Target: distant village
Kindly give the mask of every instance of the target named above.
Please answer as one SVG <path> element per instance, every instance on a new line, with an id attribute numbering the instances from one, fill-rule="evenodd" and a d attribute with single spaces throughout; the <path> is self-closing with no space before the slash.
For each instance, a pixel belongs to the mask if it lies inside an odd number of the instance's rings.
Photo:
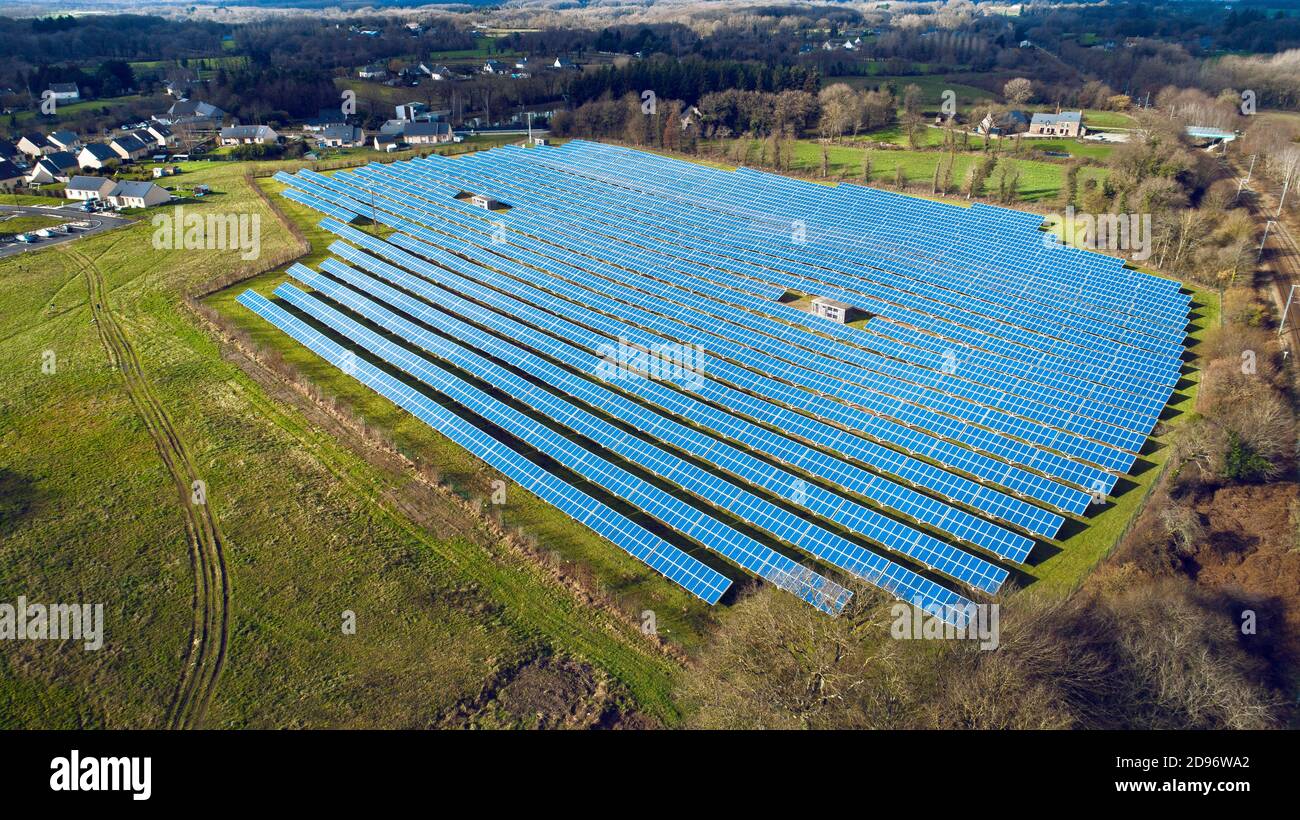
<path id="1" fill-rule="evenodd" d="M 325 150 L 368 149 L 388 153 L 424 146 L 459 142 L 480 128 L 499 133 L 530 132 L 534 115 L 543 124 L 554 112 L 523 112 L 492 123 L 477 117 L 465 118 L 459 131 L 453 130 L 449 110 L 435 110 L 418 100 L 394 105 L 392 116 L 376 129 L 364 130 L 355 114 L 344 114 L 344 105 L 320 110 L 315 116 L 279 129 L 263 124 L 242 124 L 215 104 L 188 96 L 203 86 L 170 81 L 165 88 L 171 104 L 145 121 L 126 124 L 94 139 L 70 130 L 28 131 L 14 139 L 0 140 L 0 193 L 50 194 L 52 188 L 66 198 L 86 202 L 88 208 L 144 208 L 170 201 L 170 192 L 151 181 L 115 181 L 113 176 L 138 176 L 147 167 L 156 181 L 181 173 L 176 163 L 228 153 L 238 159 L 278 154 L 283 147 L 294 146 L 305 160 L 316 160 Z M 445 66 L 422 63 L 393 73 L 380 64 L 358 68 L 357 78 L 396 88 L 419 84 L 415 77 L 435 81 L 454 81 L 469 77 Z M 482 74 L 526 78 L 535 70 L 566 71 L 578 69 L 570 59 L 560 56 L 535 69 L 525 56 L 507 64 L 487 58 L 479 70 Z M 61 106 L 83 100 L 77 84 L 53 82 L 43 96 Z"/>

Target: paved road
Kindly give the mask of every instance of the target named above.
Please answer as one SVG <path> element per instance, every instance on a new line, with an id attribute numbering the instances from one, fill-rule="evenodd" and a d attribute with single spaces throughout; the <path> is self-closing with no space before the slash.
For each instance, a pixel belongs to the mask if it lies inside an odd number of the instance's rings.
<path id="1" fill-rule="evenodd" d="M 90 222 L 91 226 L 85 229 L 79 229 L 69 234 L 54 234 L 49 238 L 42 238 L 31 244 L 14 241 L 0 240 L 0 259 L 25 252 L 34 251 L 79 238 L 93 235 L 129 224 L 132 220 L 100 212 L 87 213 L 72 205 L 54 206 L 22 206 L 0 205 L 0 230 L 3 230 L 3 220 L 11 216 L 46 216 L 60 219 L 70 222 Z"/>

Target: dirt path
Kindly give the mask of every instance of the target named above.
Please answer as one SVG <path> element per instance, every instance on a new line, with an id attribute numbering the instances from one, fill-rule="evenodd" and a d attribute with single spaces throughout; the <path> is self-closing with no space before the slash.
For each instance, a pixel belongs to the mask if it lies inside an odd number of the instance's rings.
<path id="1" fill-rule="evenodd" d="M 154 441 L 160 455 L 175 484 L 184 519 L 195 586 L 191 635 L 184 655 L 182 673 L 168 709 L 167 722 L 169 728 L 193 728 L 201 725 L 225 661 L 229 634 L 229 580 L 224 560 L 222 536 L 205 485 L 198 485 L 200 477 L 167 412 L 153 392 L 132 345 L 109 308 L 103 277 L 95 263 L 79 251 L 68 247 L 66 252 L 79 263 L 87 284 L 93 318 L 111 363 L 122 375 L 128 395 Z M 196 487 L 203 486 L 201 496 Z"/>

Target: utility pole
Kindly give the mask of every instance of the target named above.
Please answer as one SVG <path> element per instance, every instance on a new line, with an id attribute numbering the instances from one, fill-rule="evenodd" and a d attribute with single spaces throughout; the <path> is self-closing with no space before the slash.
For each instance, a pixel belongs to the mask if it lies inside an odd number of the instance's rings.
<path id="1" fill-rule="evenodd" d="M 1252 154 L 1249 168 L 1248 173 L 1245 178 L 1245 182 L 1249 183 L 1250 180 L 1253 173 L 1253 169 L 1257 156 L 1256 154 Z"/>
<path id="2" fill-rule="evenodd" d="M 534 142 L 532 132 L 532 124 L 533 112 L 528 110 L 527 115 L 528 139 L 529 144 L 532 144 Z"/>
<path id="3" fill-rule="evenodd" d="M 1291 179 L 1294 175 L 1295 163 L 1293 160 L 1292 166 L 1284 181 L 1284 184 L 1275 218 L 1280 218 L 1289 188 Z"/>
<path id="4" fill-rule="evenodd" d="M 1266 220 L 1265 230 L 1257 254 L 1257 264 L 1261 257 L 1268 237 L 1269 229 L 1276 222 L 1272 219 Z"/>
<path id="5" fill-rule="evenodd" d="M 1278 335 L 1280 338 L 1287 328 L 1287 319 L 1289 315 L 1289 310 L 1293 301 L 1297 287 L 1297 285 L 1293 283 L 1290 288 L 1287 300 L 1279 324 Z"/>

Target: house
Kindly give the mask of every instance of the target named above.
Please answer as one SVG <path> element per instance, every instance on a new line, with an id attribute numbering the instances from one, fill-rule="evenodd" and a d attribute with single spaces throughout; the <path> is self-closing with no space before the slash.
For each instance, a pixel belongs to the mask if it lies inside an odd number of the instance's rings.
<path id="1" fill-rule="evenodd" d="M 123 160 L 132 161 L 148 156 L 152 150 L 152 146 L 133 134 L 128 134 L 115 138 L 109 143 L 109 147 Z"/>
<path id="2" fill-rule="evenodd" d="M 305 130 L 316 132 L 322 131 L 328 127 L 347 124 L 347 118 L 338 107 L 320 109 L 316 117 L 306 120 L 303 126 Z"/>
<path id="3" fill-rule="evenodd" d="M 992 113 L 986 114 L 977 127 L 977 133 L 989 136 L 1004 136 L 1024 132 L 1028 127 L 1031 118 L 1024 111 L 1012 110 L 999 113 L 995 117 Z"/>
<path id="4" fill-rule="evenodd" d="M 23 157 L 22 152 L 16 147 L 14 143 L 7 140 L 0 140 L 0 159 L 16 162 Z"/>
<path id="5" fill-rule="evenodd" d="M 406 121 L 395 119 L 391 119 L 386 121 L 380 128 L 379 133 L 383 135 L 400 136 L 405 129 Z"/>
<path id="6" fill-rule="evenodd" d="M 94 176 L 78 175 L 70 178 L 64 189 L 65 196 L 69 199 L 78 200 L 98 200 L 107 199 L 108 195 L 117 187 L 117 183 L 111 178 Z"/>
<path id="7" fill-rule="evenodd" d="M 70 102 L 80 100 L 80 95 L 78 87 L 75 83 L 53 83 L 48 87 L 49 97 L 58 102 Z"/>
<path id="8" fill-rule="evenodd" d="M 48 134 L 47 141 L 61 151 L 76 151 L 80 149 L 82 143 L 76 133 L 68 130 L 58 130 Z"/>
<path id="9" fill-rule="evenodd" d="M 403 140 L 412 145 L 445 143 L 452 141 L 453 135 L 449 124 L 441 122 L 413 122 L 407 123 L 402 133 Z"/>
<path id="10" fill-rule="evenodd" d="M 423 114 L 427 113 L 428 108 L 425 104 L 413 101 L 408 103 L 395 106 L 395 110 L 397 119 L 405 121 L 413 121 L 419 118 Z"/>
<path id="11" fill-rule="evenodd" d="M 165 148 L 175 146 L 176 138 L 172 131 L 168 126 L 157 123 L 151 123 L 142 132 L 151 137 L 158 147 Z"/>
<path id="12" fill-rule="evenodd" d="M 432 79 L 440 81 L 454 79 L 454 75 L 450 68 L 444 65 L 436 65 L 431 67 L 427 67 L 421 64 L 421 69 L 425 71 Z"/>
<path id="13" fill-rule="evenodd" d="M 56 146 L 52 145 L 45 136 L 38 133 L 29 133 L 22 136 L 15 145 L 24 154 L 30 157 L 39 158 L 59 150 Z"/>
<path id="14" fill-rule="evenodd" d="M 847 323 L 854 307 L 847 303 L 823 297 L 817 297 L 812 300 L 810 312 L 817 316 L 843 324 Z"/>
<path id="15" fill-rule="evenodd" d="M 576 67 L 568 58 L 562 57 L 557 57 L 551 67 L 555 69 L 572 69 Z"/>
<path id="16" fill-rule="evenodd" d="M 1029 126 L 1029 134 L 1034 136 L 1079 137 L 1085 134 L 1086 130 L 1082 124 L 1082 111 L 1073 112 L 1047 113 L 1034 113 Z"/>
<path id="17" fill-rule="evenodd" d="M 107 197 L 110 204 L 117 208 L 144 208 L 162 204 L 171 200 L 171 193 L 151 182 L 141 182 L 130 181 L 119 182 Z"/>
<path id="18" fill-rule="evenodd" d="M 376 150 L 387 152 L 392 152 L 398 150 L 400 146 L 400 142 L 397 136 L 389 134 L 381 134 L 376 134 L 373 140 L 373 145 Z"/>
<path id="19" fill-rule="evenodd" d="M 527 71 L 530 67 L 527 57 L 523 57 L 514 62 L 514 69 L 522 71 Z"/>
<path id="20" fill-rule="evenodd" d="M 222 128 L 219 133 L 221 145 L 258 144 L 273 144 L 278 142 L 280 135 L 267 125 L 242 125 Z"/>
<path id="21" fill-rule="evenodd" d="M 358 77 L 365 79 L 384 79 L 387 75 L 387 70 L 383 65 L 373 64 L 364 67 L 358 71 Z"/>
<path id="22" fill-rule="evenodd" d="M 357 147 L 365 144 L 365 136 L 361 128 L 352 125 L 341 124 L 329 126 L 322 130 L 317 138 L 320 145 L 326 147 Z"/>
<path id="23" fill-rule="evenodd" d="M 43 158 L 36 162 L 30 170 L 27 176 L 28 185 L 39 184 L 48 184 L 56 182 L 66 182 L 79 167 L 76 156 L 66 151 L 58 151 Z"/>
<path id="24" fill-rule="evenodd" d="M 209 103 L 185 99 L 177 101 L 170 107 L 165 115 L 155 116 L 154 120 L 165 125 L 190 124 L 201 126 L 205 125 L 214 126 L 224 120 L 227 115 L 223 110 Z"/>
<path id="25" fill-rule="evenodd" d="M 92 143 L 84 146 L 77 156 L 79 166 L 83 169 L 103 169 L 119 163 L 122 158 L 115 150 L 108 145 L 101 143 Z"/>
<path id="26" fill-rule="evenodd" d="M 24 176 L 20 169 L 7 159 L 0 159 L 0 192 L 11 192 L 15 189 L 23 182 Z"/>
<path id="27" fill-rule="evenodd" d="M 489 59 L 483 64 L 482 73 L 492 75 L 506 74 L 507 70 L 503 64 L 497 60 Z"/>

